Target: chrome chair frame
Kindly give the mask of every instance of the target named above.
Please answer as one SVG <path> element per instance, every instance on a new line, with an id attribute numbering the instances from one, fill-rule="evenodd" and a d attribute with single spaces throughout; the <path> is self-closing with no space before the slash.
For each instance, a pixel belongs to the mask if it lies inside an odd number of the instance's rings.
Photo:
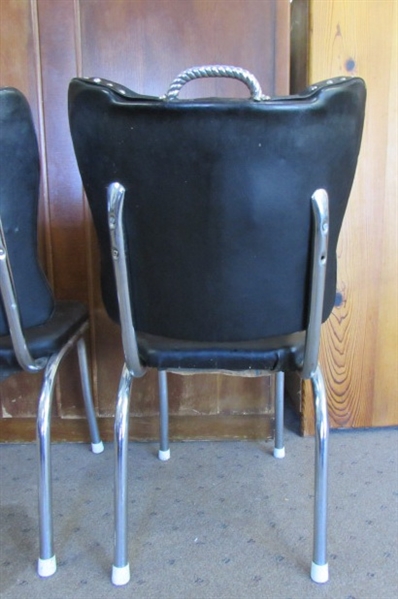
<path id="1" fill-rule="evenodd" d="M 77 347 L 83 395 L 91 439 L 91 446 L 93 453 L 101 453 L 104 449 L 103 443 L 100 438 L 92 397 L 88 366 L 85 340 L 83 336 L 89 325 L 87 320 L 79 329 L 64 345 L 59 351 L 48 358 L 44 357 L 34 359 L 30 353 L 25 338 L 22 325 L 11 265 L 7 251 L 7 247 L 2 222 L 0 217 L 0 289 L 14 351 L 18 362 L 22 370 L 29 372 L 43 371 L 43 380 L 38 403 L 38 409 L 36 425 L 36 434 L 38 453 L 38 492 L 39 514 L 39 555 L 37 567 L 38 573 L 41 577 L 51 576 L 57 570 L 56 557 L 54 551 L 52 505 L 51 460 L 51 446 L 50 442 L 52 401 L 53 397 L 56 377 L 60 363 L 67 353 L 76 345 Z"/>
<path id="2" fill-rule="evenodd" d="M 125 362 L 121 375 L 117 397 L 114 434 L 115 448 L 115 480 L 114 493 L 115 509 L 114 562 L 112 570 L 112 582 L 117 586 L 126 584 L 130 578 L 130 569 L 128 560 L 127 511 L 127 459 L 130 395 L 134 378 L 143 376 L 145 370 L 140 361 L 130 302 L 125 240 L 123 228 L 123 206 L 125 190 L 121 184 L 114 182 L 108 187 L 108 222 L 118 298 Z M 310 307 L 303 362 L 300 374 L 302 378 L 311 380 L 314 398 L 315 420 L 315 481 L 313 557 L 311 567 L 311 579 L 321 584 L 328 580 L 327 543 L 327 483 L 329 431 L 326 394 L 321 370 L 318 360 L 327 257 L 329 215 L 328 196 L 325 189 L 316 189 L 312 196 L 313 229 L 312 272 Z M 170 455 L 168 435 L 167 371 L 159 371 L 160 403 L 160 459 L 168 459 Z M 279 371 L 276 375 L 276 428 L 274 456 L 284 457 L 283 430 L 283 407 L 284 373 Z M 274 374 L 267 371 L 264 375 Z"/>

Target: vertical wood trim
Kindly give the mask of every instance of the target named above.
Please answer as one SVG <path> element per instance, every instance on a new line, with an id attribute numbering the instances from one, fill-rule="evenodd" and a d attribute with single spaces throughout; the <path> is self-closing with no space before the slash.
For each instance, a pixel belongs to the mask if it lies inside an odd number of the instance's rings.
<path id="1" fill-rule="evenodd" d="M 309 82 L 308 78 L 309 42 L 309 33 L 310 27 L 309 16 L 309 0 L 292 0 L 291 4 L 290 53 L 290 94 L 298 93 L 307 87 Z"/>
<path id="2" fill-rule="evenodd" d="M 290 4 L 290 63 L 289 94 L 299 93 L 309 85 L 309 77 L 308 73 L 309 49 L 310 17 L 309 0 L 292 0 Z M 301 379 L 297 373 L 285 373 L 285 391 L 293 405 L 297 413 L 301 413 L 302 385 Z"/>
<path id="3" fill-rule="evenodd" d="M 38 2 L 41 0 L 30 0 L 31 4 L 33 39 L 35 58 L 35 72 L 37 85 L 38 109 L 38 123 L 39 129 L 38 140 L 40 151 L 41 194 L 44 216 L 44 230 L 46 275 L 53 290 L 54 288 L 54 264 L 53 247 L 51 227 L 48 162 L 44 108 L 43 77 L 41 50 L 41 41 L 39 21 L 39 9 Z M 58 413 L 62 413 L 62 399 L 59 379 L 56 380 L 54 391 L 54 400 Z"/>
<path id="4" fill-rule="evenodd" d="M 275 14 L 274 45 L 274 82 L 275 94 L 280 95 L 285 95 L 289 93 L 290 63 L 290 5 L 289 0 L 282 1 L 276 0 L 275 5 Z"/>
<path id="5" fill-rule="evenodd" d="M 89 315 L 95 314 L 94 282 L 93 253 L 92 249 L 95 242 L 95 236 L 92 223 L 91 216 L 85 196 L 84 191 L 82 186 L 81 191 L 81 199 L 83 210 L 85 243 L 85 247 L 87 255 L 86 266 L 86 275 L 88 283 L 87 287 Z M 89 366 L 91 373 L 93 399 L 98 414 L 99 412 L 98 365 L 96 325 L 94 318 L 91 318 L 90 327 L 88 332 L 90 355 Z M 81 12 L 80 0 L 74 0 L 74 26 L 75 24 L 74 36 L 76 63 L 76 77 L 83 77 L 83 54 Z"/>
<path id="6" fill-rule="evenodd" d="M 386 110 L 389 115 L 389 124 L 386 134 L 386 147 L 384 183 L 384 194 L 386 207 L 383 211 L 382 230 L 383 231 L 380 260 L 383 270 L 383 276 L 380 281 L 378 292 L 379 300 L 379 309 L 377 325 L 378 329 L 378 335 L 375 347 L 375 374 L 374 387 L 376 395 L 384 400 L 375 402 L 373 408 L 373 419 L 376 425 L 380 422 L 398 423 L 398 403 L 397 399 L 398 379 L 397 363 L 398 359 L 398 205 L 398 55 L 398 7 L 395 1 L 392 22 L 395 26 L 390 46 L 390 63 L 385 65 L 389 72 L 389 88 L 385 94 Z"/>
<path id="7" fill-rule="evenodd" d="M 47 278 L 53 288 L 54 283 L 54 271 L 50 222 L 49 194 L 47 161 L 48 161 L 45 137 L 44 105 L 43 96 L 42 66 L 41 59 L 41 47 L 39 23 L 38 12 L 38 0 L 30 0 L 34 52 L 35 66 L 35 74 L 37 94 L 38 132 L 38 141 L 40 152 L 41 186 L 41 194 L 44 217 L 45 260 Z"/>
<path id="8" fill-rule="evenodd" d="M 76 73 L 78 77 L 82 77 L 82 40 L 81 19 L 80 4 L 80 0 L 74 0 L 74 12 L 75 34 L 75 45 L 76 67 Z"/>

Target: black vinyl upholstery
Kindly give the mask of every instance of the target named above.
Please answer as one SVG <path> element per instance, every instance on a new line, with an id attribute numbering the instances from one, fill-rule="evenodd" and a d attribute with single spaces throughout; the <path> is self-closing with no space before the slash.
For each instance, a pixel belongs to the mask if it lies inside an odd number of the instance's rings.
<path id="1" fill-rule="evenodd" d="M 0 211 L 20 309 L 23 327 L 37 326 L 49 318 L 53 310 L 54 304 L 51 291 L 37 259 L 37 218 L 40 178 L 39 152 L 29 104 L 21 92 L 13 88 L 2 88 L 0 92 L 0 162 L 1 166 L 0 187 Z M 0 295 L 0 335 L 8 334 L 8 325 Z"/>
<path id="2" fill-rule="evenodd" d="M 305 333 L 301 332 L 290 336 L 274 337 L 243 342 L 208 343 L 202 342 L 184 341 L 138 333 L 138 342 L 140 358 L 143 365 L 165 370 L 175 368 L 191 370 L 240 371 L 260 371 L 294 371 L 302 363 L 305 340 Z"/>
<path id="3" fill-rule="evenodd" d="M 82 304 L 78 302 L 66 301 L 57 301 L 50 317 L 42 324 L 25 329 L 25 339 L 30 352 L 33 358 L 49 357 L 60 350 L 72 335 L 77 332 L 87 319 L 88 315 L 86 307 Z M 8 334 L 0 337 L 0 365 L 8 370 L 14 369 L 15 371 L 20 370 L 15 354 L 11 338 Z"/>
<path id="4" fill-rule="evenodd" d="M 0 189 L 0 214 L 6 240 L 8 257 L 11 265 L 18 305 L 27 346 L 34 359 L 50 356 L 58 351 L 89 317 L 86 307 L 78 302 L 55 302 L 52 292 L 38 261 L 37 252 L 37 218 L 40 177 L 39 156 L 37 140 L 29 104 L 21 92 L 14 88 L 1 88 L 0 93 L 0 142 L 1 164 Z M 10 335 L 2 298 L 0 293 L 0 380 L 21 369 L 17 361 Z"/>
<path id="5" fill-rule="evenodd" d="M 211 99 L 170 101 L 139 95 L 110 81 L 73 79 L 69 89 L 69 113 L 71 132 L 78 164 L 100 242 L 103 301 L 112 319 L 119 319 L 107 221 L 107 186 L 116 181 L 125 187 L 124 227 L 127 240 L 130 294 L 141 359 L 145 365 L 206 368 L 213 364 L 241 369 L 275 365 L 296 368 L 298 363 L 289 359 L 308 324 L 312 229 L 311 196 L 317 188 L 327 189 L 330 205 L 329 252 L 323 315 L 325 321 L 334 305 L 336 288 L 336 246 L 356 167 L 362 132 L 366 91 L 361 78 L 341 78 L 313 86 L 297 96 L 279 97 L 266 101 Z M 279 340 L 288 352 L 278 354 Z M 240 349 L 247 358 L 235 358 Z M 189 352 L 197 358 L 186 359 Z"/>

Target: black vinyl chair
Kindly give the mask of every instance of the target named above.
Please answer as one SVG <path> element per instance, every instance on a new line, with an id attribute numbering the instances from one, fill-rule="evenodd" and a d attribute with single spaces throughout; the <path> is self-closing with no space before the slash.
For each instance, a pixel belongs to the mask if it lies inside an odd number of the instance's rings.
<path id="1" fill-rule="evenodd" d="M 43 370 L 43 380 L 38 404 L 37 423 L 38 462 L 39 470 L 39 526 L 40 548 L 38 563 L 38 574 L 43 577 L 51 576 L 56 570 L 56 557 L 54 552 L 51 495 L 51 473 L 50 434 L 52 401 L 55 380 L 60 362 L 73 346 L 77 346 L 85 406 L 91 437 L 91 446 L 94 453 L 102 453 L 103 444 L 100 438 L 92 399 L 84 335 L 88 327 L 88 312 L 84 305 L 75 301 L 55 301 L 37 258 L 37 215 L 40 179 L 38 146 L 30 109 L 27 100 L 19 90 L 10 87 L 0 89 L 0 145 L 1 161 L 0 196 L 0 382 L 9 376 L 22 370 L 34 373 Z"/>
<path id="2" fill-rule="evenodd" d="M 189 69 L 176 78 L 164 97 L 157 98 L 136 94 L 122 85 L 98 78 L 71 80 L 69 91 L 69 113 L 71 132 L 78 164 L 99 239 L 101 251 L 103 300 L 110 317 L 120 323 L 125 357 L 117 399 L 115 426 L 115 549 L 112 579 L 116 585 L 126 584 L 130 577 L 127 550 L 127 453 L 130 392 L 133 378 L 142 376 L 149 367 L 159 370 L 161 439 L 160 458 L 169 458 L 167 427 L 167 372 L 227 371 L 242 374 L 277 374 L 276 456 L 283 456 L 283 373 L 293 371 L 312 381 L 316 419 L 314 538 L 311 578 L 319 583 L 328 580 L 326 544 L 328 431 L 327 400 L 318 358 L 321 323 L 327 319 L 334 305 L 336 289 L 336 246 L 357 163 L 363 126 L 366 91 L 362 79 L 341 77 L 313 85 L 297 96 L 264 97 L 256 79 L 249 72 L 235 67 L 211 66 Z M 178 92 L 187 81 L 204 76 L 237 77 L 251 89 L 249 99 L 178 99 Z"/>

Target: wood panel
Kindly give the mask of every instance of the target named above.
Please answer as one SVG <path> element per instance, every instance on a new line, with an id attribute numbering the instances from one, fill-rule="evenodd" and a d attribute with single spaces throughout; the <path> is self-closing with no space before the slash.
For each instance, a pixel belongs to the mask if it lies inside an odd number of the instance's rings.
<path id="1" fill-rule="evenodd" d="M 75 3 L 68 0 L 38 0 L 37 5 L 37 15 L 40 50 L 41 90 L 43 103 L 43 123 L 46 160 L 46 188 L 48 196 L 48 229 L 50 237 L 51 281 L 57 299 L 74 299 L 88 303 L 89 299 L 90 270 L 88 258 L 90 241 L 87 235 L 87 215 L 79 178 L 71 175 L 76 167 L 69 130 L 66 92 L 70 79 L 76 74 L 77 62 L 75 47 L 76 19 Z M 61 417 L 73 418 L 83 416 L 82 401 L 76 356 L 73 352 L 65 360 L 60 371 L 57 398 L 57 414 Z"/>
<path id="2" fill-rule="evenodd" d="M 398 315 L 397 182 L 397 91 L 398 87 L 397 48 L 397 2 L 388 0 L 311 0 L 310 79 L 315 81 L 338 75 L 359 75 L 365 79 L 368 91 L 366 118 L 363 140 L 357 173 L 338 248 L 339 263 L 337 304 L 322 333 L 321 362 L 325 374 L 332 427 L 357 427 L 398 425 L 397 385 L 398 339 Z M 312 399 L 310 389 L 306 384 L 303 396 L 303 432 L 313 432 Z"/>
<path id="3" fill-rule="evenodd" d="M 258 414 L 234 415 L 229 414 L 217 415 L 197 415 L 171 414 L 169 424 L 170 438 L 176 441 L 191 440 L 213 440 L 268 439 L 272 438 L 273 432 L 272 422 L 268 414 Z M 75 442 L 88 441 L 87 432 L 87 422 L 83 419 L 58 417 L 52 419 L 51 438 L 53 442 Z M 36 430 L 34 417 L 17 417 L 1 421 L 0 436 L 0 442 L 34 442 Z M 148 441 L 158 438 L 159 423 L 157 416 L 144 416 L 136 417 L 132 416 L 128 435 L 131 440 Z M 98 419 L 100 435 L 103 440 L 111 441 L 113 439 L 114 421 L 113 417 L 102 417 Z"/>
<path id="4" fill-rule="evenodd" d="M 0 84 L 18 86 L 27 96 L 33 109 L 42 162 L 42 187 L 40 203 L 41 256 L 48 276 L 58 299 L 80 299 L 89 305 L 92 326 L 89 334 L 92 376 L 96 404 L 106 438 L 109 433 L 108 423 L 114 412 L 114 404 L 122 360 L 119 328 L 109 320 L 103 309 L 99 287 L 98 250 L 74 157 L 67 120 L 67 85 L 74 75 L 101 76 L 118 81 L 140 92 L 162 94 L 173 77 L 186 67 L 206 63 L 229 63 L 251 69 L 259 79 L 266 93 L 287 93 L 289 77 L 289 0 L 171 0 L 167 2 L 156 0 L 56 0 L 1 0 L 1 61 Z M 258 418 L 257 434 L 269 435 L 271 430 L 273 383 L 271 379 L 240 379 L 213 375 L 196 377 L 170 377 L 170 399 L 175 435 L 198 436 L 189 419 L 199 417 L 197 427 L 205 437 L 207 416 L 210 436 L 241 435 L 250 434 L 254 418 Z M 40 378 L 20 373 L 0 384 L 2 438 L 9 440 L 26 439 L 32 436 Z M 54 438 L 87 438 L 86 428 L 81 425 L 83 410 L 75 355 L 70 355 L 63 364 L 56 396 Z M 132 408 L 135 417 L 132 429 L 135 438 L 153 436 L 158 404 L 156 374 L 152 372 L 134 384 Z M 247 93 L 240 83 L 210 80 L 190 84 L 184 91 L 185 95 L 206 94 L 242 95 Z M 225 418 L 231 420 L 230 434 L 224 428 Z M 245 420 L 250 430 L 244 433 Z"/>

